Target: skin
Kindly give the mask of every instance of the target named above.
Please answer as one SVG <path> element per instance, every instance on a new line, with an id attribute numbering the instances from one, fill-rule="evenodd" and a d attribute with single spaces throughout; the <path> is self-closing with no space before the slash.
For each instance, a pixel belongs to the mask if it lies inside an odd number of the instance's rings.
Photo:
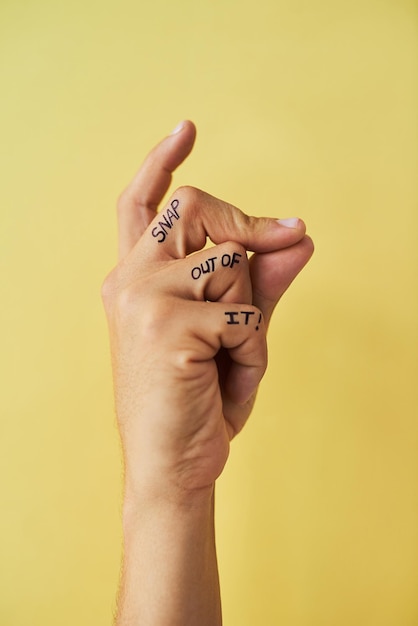
<path id="1" fill-rule="evenodd" d="M 267 366 L 266 330 L 277 302 L 312 255 L 313 245 L 301 219 L 292 228 L 277 222 L 277 218 L 249 218 L 237 208 L 190 186 L 177 189 L 158 215 L 157 210 L 171 182 L 172 174 L 193 148 L 196 131 L 192 122 L 185 122 L 151 151 L 139 171 L 118 201 L 119 263 L 103 282 L 102 294 L 109 327 L 117 417 L 124 455 L 125 485 L 123 512 L 124 554 L 116 626 L 218 626 L 222 623 L 214 530 L 214 484 L 226 464 L 231 439 L 244 427 L 253 406 L 257 388 Z M 169 215 L 164 241 L 155 234 L 164 215 Z M 191 276 L 194 267 L 210 268 L 196 279 Z M 208 236 L 215 246 L 203 250 Z M 179 217 L 167 212 L 174 206 Z M 235 257 L 233 267 L 224 262 Z M 246 251 L 255 252 L 248 261 Z"/>

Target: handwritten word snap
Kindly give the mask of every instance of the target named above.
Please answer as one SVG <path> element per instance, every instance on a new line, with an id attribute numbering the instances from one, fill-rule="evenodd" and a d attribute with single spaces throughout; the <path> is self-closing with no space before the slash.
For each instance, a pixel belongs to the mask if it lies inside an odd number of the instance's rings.
<path id="1" fill-rule="evenodd" d="M 203 263 L 195 267 L 191 271 L 191 275 L 194 280 L 197 280 L 204 274 L 210 273 L 215 271 L 217 265 L 218 257 L 215 256 L 208 259 Z M 220 262 L 223 267 L 228 267 L 233 268 L 234 264 L 239 264 L 239 259 L 242 255 L 235 252 L 231 255 L 226 253 L 220 258 Z"/>
<path id="2" fill-rule="evenodd" d="M 161 221 L 158 221 L 158 225 L 153 228 L 151 232 L 154 238 L 158 237 L 157 242 L 160 243 L 164 242 L 168 234 L 168 232 L 173 226 L 173 220 L 178 220 L 180 216 L 177 210 L 179 204 L 179 200 L 175 199 L 171 201 L 170 206 L 164 214 L 163 212 Z"/>
<path id="3" fill-rule="evenodd" d="M 225 315 L 230 317 L 229 318 L 226 323 L 230 325 L 238 325 L 244 322 L 244 325 L 248 325 L 250 320 L 251 316 L 255 315 L 255 311 L 231 311 L 229 312 L 225 312 Z M 259 330 L 258 324 L 260 324 L 262 316 L 259 313 L 259 318 L 255 330 Z M 240 316 L 244 316 L 244 320 Z"/>

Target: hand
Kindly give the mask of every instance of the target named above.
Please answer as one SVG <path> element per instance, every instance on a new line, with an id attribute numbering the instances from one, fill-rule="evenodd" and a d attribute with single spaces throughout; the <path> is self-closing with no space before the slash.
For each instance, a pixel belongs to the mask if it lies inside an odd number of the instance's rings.
<path id="1" fill-rule="evenodd" d="M 230 439 L 243 428 L 253 406 L 256 390 L 267 364 L 266 330 L 275 306 L 289 285 L 311 256 L 313 247 L 301 219 L 280 224 L 276 219 L 249 217 L 233 206 L 191 187 L 177 189 L 159 214 L 155 212 L 171 182 L 171 174 L 191 151 L 196 136 L 192 122 L 185 122 L 178 132 L 166 138 L 150 153 L 136 177 L 118 200 L 120 262 L 103 284 L 103 299 L 109 323 L 117 414 L 124 452 L 126 491 L 130 497 L 147 494 L 151 497 L 180 498 L 211 487 L 227 461 Z M 207 236 L 216 245 L 204 250 Z M 256 252 L 248 262 L 246 250 Z"/>

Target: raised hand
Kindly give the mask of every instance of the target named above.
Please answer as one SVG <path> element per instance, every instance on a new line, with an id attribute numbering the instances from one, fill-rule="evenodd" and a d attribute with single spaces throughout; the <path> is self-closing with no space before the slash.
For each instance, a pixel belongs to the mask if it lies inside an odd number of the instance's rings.
<path id="1" fill-rule="evenodd" d="M 230 440 L 242 429 L 252 409 L 257 389 L 267 365 L 266 329 L 277 302 L 312 254 L 313 247 L 301 219 L 251 218 L 237 208 L 191 186 L 176 189 L 160 212 L 156 211 L 170 184 L 172 173 L 191 151 L 196 134 L 192 122 L 185 122 L 153 150 L 118 202 L 119 238 L 119 263 L 104 281 L 102 294 L 109 325 L 117 416 L 122 441 L 125 466 L 124 528 L 125 532 L 124 580 L 118 624 L 214 626 L 221 623 L 213 526 L 213 487 L 228 458 Z M 247 252 L 255 253 L 248 260 Z"/>

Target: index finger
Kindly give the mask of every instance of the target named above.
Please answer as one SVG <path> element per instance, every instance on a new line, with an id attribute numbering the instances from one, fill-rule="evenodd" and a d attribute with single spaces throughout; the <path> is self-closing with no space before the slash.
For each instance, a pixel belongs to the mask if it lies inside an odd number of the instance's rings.
<path id="1" fill-rule="evenodd" d="M 159 204 L 170 186 L 173 172 L 184 160 L 192 150 L 196 135 L 196 129 L 192 121 L 183 121 L 149 153 L 138 172 L 119 198 L 117 207 L 118 211 L 119 246 L 119 258 L 125 257 L 134 246 L 156 214 Z"/>
<path id="2" fill-rule="evenodd" d="M 303 238 L 305 231 L 305 225 L 302 220 L 295 218 L 280 220 L 273 218 L 248 216 L 236 207 L 194 187 L 182 187 L 177 189 L 162 212 L 156 215 L 132 253 L 139 259 L 146 258 L 153 261 L 169 261 L 182 258 L 203 248 L 208 237 L 215 245 L 231 241 L 242 245 L 246 250 L 262 253 L 269 252 L 292 246 Z"/>

